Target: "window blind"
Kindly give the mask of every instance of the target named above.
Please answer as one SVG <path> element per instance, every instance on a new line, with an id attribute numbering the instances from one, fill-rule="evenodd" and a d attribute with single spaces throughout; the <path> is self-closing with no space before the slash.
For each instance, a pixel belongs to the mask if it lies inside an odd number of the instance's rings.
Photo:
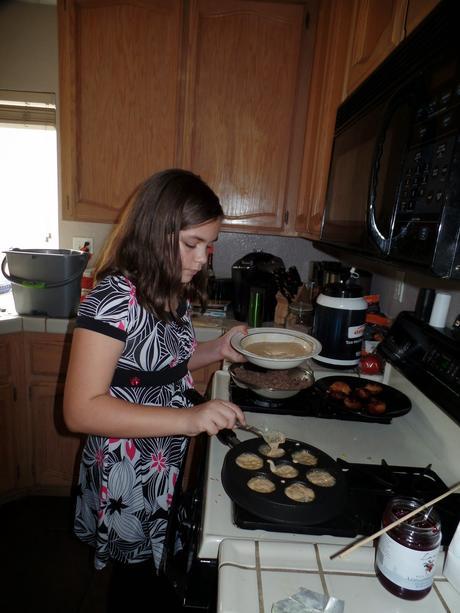
<path id="1" fill-rule="evenodd" d="M 0 124 L 18 124 L 28 126 L 56 126 L 56 113 L 55 94 L 44 92 L 31 92 L 4 90 L 0 90 Z"/>

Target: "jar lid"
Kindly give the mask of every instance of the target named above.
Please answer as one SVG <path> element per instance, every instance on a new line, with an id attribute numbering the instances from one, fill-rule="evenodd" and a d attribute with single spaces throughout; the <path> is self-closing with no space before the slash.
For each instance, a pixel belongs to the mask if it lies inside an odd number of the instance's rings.
<path id="1" fill-rule="evenodd" d="M 323 295 L 334 297 L 349 298 L 363 297 L 363 290 L 360 285 L 339 283 L 332 283 L 325 286 L 322 291 Z"/>

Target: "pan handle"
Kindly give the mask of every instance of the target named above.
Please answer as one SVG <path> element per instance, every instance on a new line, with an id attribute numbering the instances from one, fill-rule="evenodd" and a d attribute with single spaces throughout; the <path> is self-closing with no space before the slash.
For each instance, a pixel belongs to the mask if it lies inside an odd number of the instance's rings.
<path id="1" fill-rule="evenodd" d="M 232 448 L 240 444 L 241 442 L 236 435 L 233 430 L 227 429 L 222 429 L 217 433 L 217 437 L 220 442 Z"/>

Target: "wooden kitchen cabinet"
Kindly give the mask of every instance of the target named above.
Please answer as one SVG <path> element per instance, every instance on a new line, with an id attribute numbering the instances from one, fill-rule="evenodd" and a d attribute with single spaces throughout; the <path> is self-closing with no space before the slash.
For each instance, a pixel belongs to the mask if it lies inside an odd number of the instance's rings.
<path id="1" fill-rule="evenodd" d="M 439 4 L 440 0 L 408 0 L 408 4 L 405 25 L 405 36 L 408 36 L 435 7 Z"/>
<path id="2" fill-rule="evenodd" d="M 273 2 L 238 0 L 193 0 L 191 4 L 188 42 L 183 164 L 204 178 L 220 197 L 225 213 L 224 228 L 235 230 L 281 231 L 288 223 L 288 203 L 295 165 L 294 160 L 296 143 L 300 137 L 303 143 L 306 97 L 310 74 L 304 58 L 310 53 L 315 32 L 306 24 L 315 3 Z M 300 113 L 296 105 L 300 98 L 303 104 Z M 303 123 L 299 126 L 299 115 Z"/>
<path id="3" fill-rule="evenodd" d="M 68 335 L 39 333 L 24 333 L 25 359 L 25 373 L 28 390 L 28 401 L 30 416 L 32 464 L 32 470 L 35 489 L 66 494 L 70 494 L 71 487 L 75 480 L 75 472 L 77 465 L 78 453 L 82 438 L 68 431 L 63 422 L 63 391 L 66 371 L 70 350 L 71 339 Z"/>
<path id="4" fill-rule="evenodd" d="M 78 454 L 81 442 L 80 437 L 70 433 L 66 428 L 62 418 L 63 396 L 64 384 L 56 382 L 43 382 L 30 383 L 29 394 L 32 432 L 34 433 L 33 446 L 33 470 L 35 485 L 40 488 L 57 487 L 70 494 L 71 486 L 75 481 L 78 464 Z"/>
<path id="5" fill-rule="evenodd" d="M 136 186 L 153 172 L 173 166 L 188 168 L 202 176 L 219 195 L 227 217 L 223 228 L 243 231 L 288 232 L 292 228 L 297 196 L 305 126 L 305 113 L 314 40 L 316 0 L 270 2 L 255 0 L 164 0 L 59 0 L 61 156 L 63 215 L 65 219 L 106 222 L 115 222 L 121 208 Z"/>
<path id="6" fill-rule="evenodd" d="M 214 373 L 221 367 L 221 362 L 216 362 L 211 364 L 206 367 L 196 370 L 191 373 L 194 383 L 194 387 L 199 393 L 204 395 L 206 391 Z"/>
<path id="7" fill-rule="evenodd" d="M 348 94 L 364 81 L 391 52 L 430 12 L 440 0 L 356 0 L 348 2 L 341 0 L 320 3 L 317 21 L 317 28 L 308 106 L 305 145 L 295 225 L 298 234 L 314 240 L 320 238 L 334 133 L 337 108 Z"/>
<path id="8" fill-rule="evenodd" d="M 353 11 L 353 3 L 340 0 L 331 0 L 320 4 L 317 21 L 316 43 L 314 52 L 306 128 L 306 134 L 297 210 L 295 218 L 295 229 L 298 234 L 313 239 L 319 239 L 325 202 L 330 159 L 331 156 L 337 108 L 341 101 L 343 86 L 343 75 L 346 68 L 347 49 L 349 45 Z"/>
<path id="9" fill-rule="evenodd" d="M 138 184 L 154 172 L 176 165 L 176 150 L 179 134 L 179 96 L 182 25 L 182 1 L 173 0 L 59 0 L 60 121 L 63 218 L 68 219 L 110 223 L 116 220 L 120 210 Z"/>
<path id="10" fill-rule="evenodd" d="M 439 0 L 379 0 L 354 0 L 354 12 L 352 28 L 352 37 L 349 52 L 348 64 L 343 95 L 343 99 L 348 95 L 370 75 L 401 42 L 405 37 L 411 33 L 439 2 Z"/>
<path id="11" fill-rule="evenodd" d="M 22 351 L 22 334 L 6 334 L 0 336 L 0 488 L 0 496 L 4 496 L 18 488 L 27 485 L 27 445 L 29 439 L 25 440 L 27 420 L 22 383 L 23 370 Z"/>

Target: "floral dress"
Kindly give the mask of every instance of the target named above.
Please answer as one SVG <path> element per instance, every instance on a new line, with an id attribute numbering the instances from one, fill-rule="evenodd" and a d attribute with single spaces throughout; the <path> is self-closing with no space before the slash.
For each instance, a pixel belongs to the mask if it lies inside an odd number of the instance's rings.
<path id="1" fill-rule="evenodd" d="M 175 485 L 188 442 L 185 436 L 126 439 L 89 435 L 83 450 L 80 468 L 74 529 L 79 538 L 95 547 L 95 568 L 103 568 L 110 559 L 123 563 L 135 563 L 152 559 L 157 569 L 161 561 L 169 510 Z M 190 317 L 184 305 L 179 315 L 182 323 L 160 321 L 137 303 L 135 286 L 122 276 L 108 276 L 99 283 L 80 305 L 76 325 L 122 340 L 124 346 L 110 390 L 111 395 L 133 403 L 155 406 L 183 407 L 191 404 L 183 394 L 194 385 L 187 368 L 187 362 L 196 347 L 196 341 Z"/>

